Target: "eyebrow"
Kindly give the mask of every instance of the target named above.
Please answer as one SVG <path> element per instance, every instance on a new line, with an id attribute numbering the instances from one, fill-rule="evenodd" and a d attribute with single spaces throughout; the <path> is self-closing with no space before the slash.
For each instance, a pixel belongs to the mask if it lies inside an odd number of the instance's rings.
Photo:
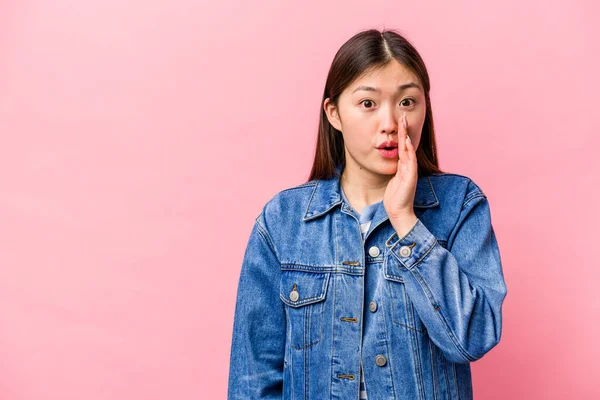
<path id="1" fill-rule="evenodd" d="M 420 86 L 414 82 L 410 82 L 405 84 L 397 86 L 397 91 L 403 91 L 409 88 L 413 88 L 413 87 L 418 89 L 421 90 Z M 364 85 L 360 85 L 351 93 L 354 93 L 360 90 L 369 91 L 380 92 L 380 89 Z"/>

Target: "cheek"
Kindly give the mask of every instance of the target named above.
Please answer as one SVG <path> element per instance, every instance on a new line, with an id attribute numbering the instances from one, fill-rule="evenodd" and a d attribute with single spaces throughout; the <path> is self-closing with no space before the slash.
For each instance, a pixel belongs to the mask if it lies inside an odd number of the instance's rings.
<path id="1" fill-rule="evenodd" d="M 418 148 L 421 142 L 422 135 L 420 134 L 415 137 L 410 139 L 413 141 L 413 146 L 415 147 L 415 151 Z"/>
<path id="2" fill-rule="evenodd" d="M 373 148 L 372 139 L 372 135 L 368 129 L 363 129 L 361 130 L 359 126 L 353 126 L 351 130 L 347 130 L 344 134 L 344 138 L 345 146 L 354 154 L 360 154 L 367 153 Z"/>
<path id="3" fill-rule="evenodd" d="M 354 126 L 351 130 L 347 130 L 344 135 L 344 140 L 348 147 L 352 148 L 356 150 L 360 151 L 360 149 L 365 147 L 369 142 L 369 135 L 366 131 L 360 130 L 360 127 Z"/>

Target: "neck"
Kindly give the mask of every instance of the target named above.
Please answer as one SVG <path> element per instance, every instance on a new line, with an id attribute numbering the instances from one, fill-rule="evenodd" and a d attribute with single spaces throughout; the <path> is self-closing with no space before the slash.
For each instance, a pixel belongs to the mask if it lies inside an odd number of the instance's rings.
<path id="1" fill-rule="evenodd" d="M 360 213 L 362 209 L 366 206 L 383 200 L 384 194 L 388 183 L 392 176 L 376 174 L 365 169 L 357 165 L 347 164 L 341 174 L 341 186 L 351 206 Z"/>

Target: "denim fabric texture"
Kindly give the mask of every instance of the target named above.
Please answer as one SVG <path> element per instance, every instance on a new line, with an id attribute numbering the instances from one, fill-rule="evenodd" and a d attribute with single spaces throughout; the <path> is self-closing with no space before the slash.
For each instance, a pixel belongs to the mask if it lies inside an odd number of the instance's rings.
<path id="1" fill-rule="evenodd" d="M 444 173 L 418 177 L 413 208 L 418 219 L 406 236 L 398 237 L 383 207 L 378 207 L 363 240 L 357 214 L 341 195 L 339 175 L 343 167 L 339 165 L 334 179 L 315 180 L 281 191 L 270 199 L 256 218 L 243 259 L 237 291 L 230 358 L 228 399 L 359 399 L 361 363 L 369 400 L 392 399 L 473 399 L 473 393 L 470 363 L 478 360 L 499 343 L 502 329 L 502 305 L 507 293 L 497 240 L 493 229 L 487 197 L 471 179 L 463 175 Z"/>

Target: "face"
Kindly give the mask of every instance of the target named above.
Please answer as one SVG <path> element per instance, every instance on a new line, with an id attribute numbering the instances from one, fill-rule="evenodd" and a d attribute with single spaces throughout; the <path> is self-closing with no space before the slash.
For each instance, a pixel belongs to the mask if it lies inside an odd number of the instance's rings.
<path id="1" fill-rule="evenodd" d="M 331 125 L 342 132 L 345 144 L 346 166 L 353 165 L 375 174 L 382 175 L 396 174 L 398 158 L 384 158 L 377 148 L 384 142 L 392 140 L 398 143 L 402 115 L 406 112 L 409 136 L 415 148 L 419 145 L 426 112 L 425 97 L 422 85 L 415 74 L 398 62 L 394 60 L 385 66 L 368 72 L 358 78 L 342 92 L 336 108 L 327 98 L 324 103 L 324 109 Z"/>

